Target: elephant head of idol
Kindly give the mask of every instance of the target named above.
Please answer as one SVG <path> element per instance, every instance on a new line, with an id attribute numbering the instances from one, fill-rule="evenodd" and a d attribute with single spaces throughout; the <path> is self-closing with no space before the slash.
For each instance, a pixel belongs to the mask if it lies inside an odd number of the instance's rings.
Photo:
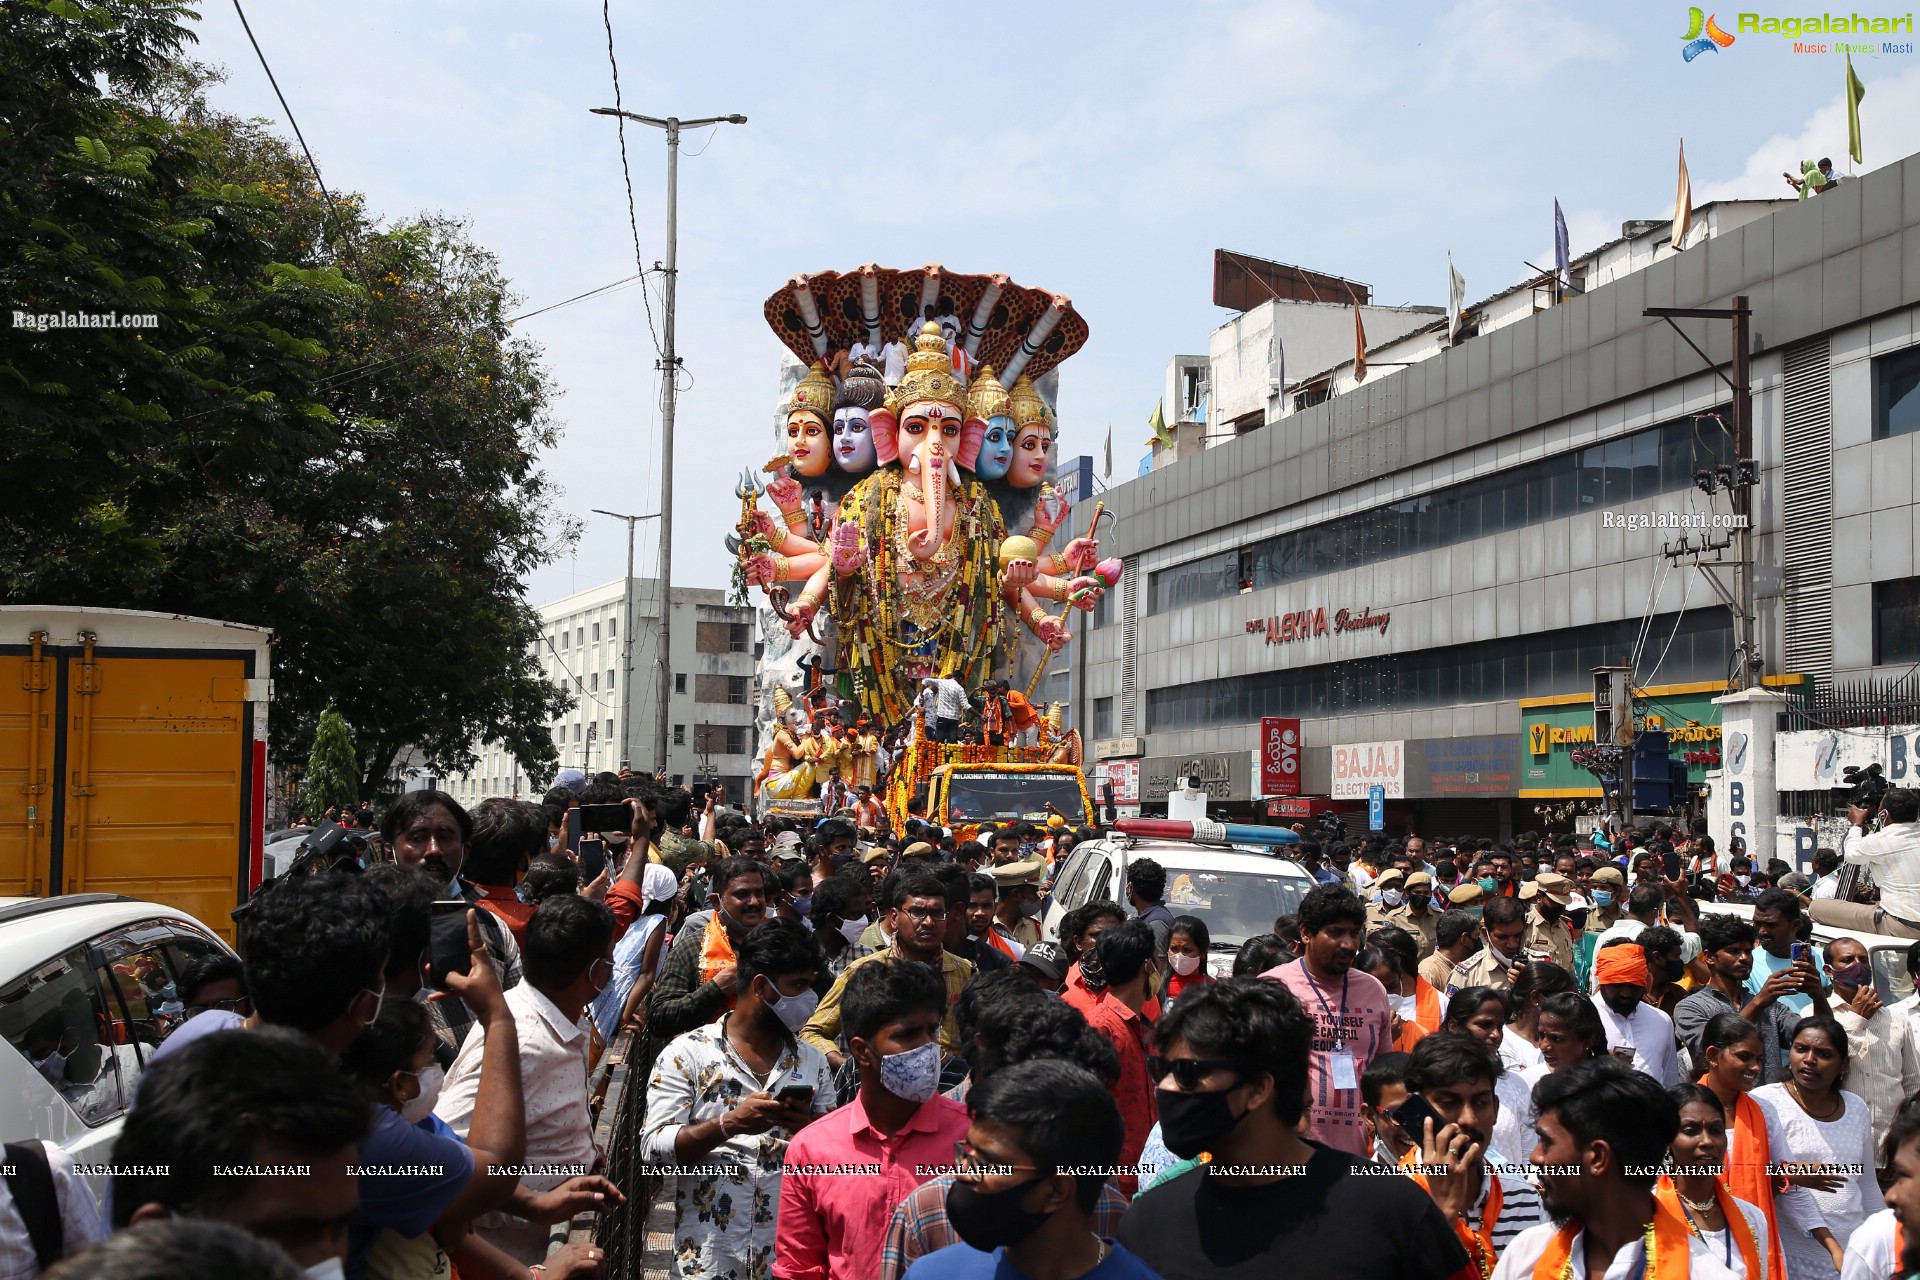
<path id="1" fill-rule="evenodd" d="M 834 414 L 835 390 L 832 380 L 821 363 L 815 362 L 795 389 L 787 406 L 786 433 L 788 452 L 793 472 L 802 478 L 811 479 L 822 476 L 832 463 L 831 432 Z"/>
<path id="2" fill-rule="evenodd" d="M 932 559 L 950 535 L 956 508 L 955 488 L 961 483 L 956 464 L 966 402 L 966 386 L 954 373 L 950 351 L 936 324 L 923 325 L 905 373 L 891 398 L 892 438 L 905 476 L 902 488 L 908 510 L 908 552 L 918 560 Z"/>

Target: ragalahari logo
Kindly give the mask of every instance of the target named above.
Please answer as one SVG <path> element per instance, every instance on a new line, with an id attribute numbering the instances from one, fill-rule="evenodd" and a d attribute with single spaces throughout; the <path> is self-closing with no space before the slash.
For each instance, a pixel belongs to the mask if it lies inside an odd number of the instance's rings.
<path id="1" fill-rule="evenodd" d="M 1688 31 L 1680 38 L 1686 42 L 1682 51 L 1683 60 L 1690 62 L 1701 53 L 1729 47 L 1736 38 L 1719 27 L 1715 19 L 1717 15 L 1708 15 L 1701 8 L 1693 7 L 1689 9 Z"/>

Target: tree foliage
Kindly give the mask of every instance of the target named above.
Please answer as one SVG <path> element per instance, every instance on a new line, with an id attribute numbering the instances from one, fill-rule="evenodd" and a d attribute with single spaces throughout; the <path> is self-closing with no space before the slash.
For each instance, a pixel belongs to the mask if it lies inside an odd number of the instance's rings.
<path id="1" fill-rule="evenodd" d="M 337 709 L 330 706 L 321 713 L 316 726 L 305 770 L 301 779 L 301 803 L 309 816 L 316 819 L 330 808 L 349 809 L 357 805 L 362 797 L 359 787 L 359 760 L 346 722 Z"/>
<path id="2" fill-rule="evenodd" d="M 10 601 L 160 609 L 265 625 L 275 630 L 273 755 L 296 763 L 330 705 L 357 729 L 358 796 L 377 792 L 399 753 L 413 746 L 437 772 L 470 767 L 474 739 L 502 743 L 537 780 L 558 765 L 548 726 L 571 701 L 543 677 L 533 651 L 539 626 L 519 583 L 575 535 L 535 458 L 557 438 L 538 347 L 512 335 L 505 317 L 513 298 L 498 263 L 458 221 L 437 214 L 383 224 L 353 196 L 323 199 L 300 157 L 264 125 L 210 112 L 201 91 L 214 74 L 182 59 L 190 13 L 172 0 L 12 0 L 0 25 L 0 286 L 11 305 L 29 312 L 154 313 L 154 329 L 0 330 L 0 486 L 0 595 Z"/>

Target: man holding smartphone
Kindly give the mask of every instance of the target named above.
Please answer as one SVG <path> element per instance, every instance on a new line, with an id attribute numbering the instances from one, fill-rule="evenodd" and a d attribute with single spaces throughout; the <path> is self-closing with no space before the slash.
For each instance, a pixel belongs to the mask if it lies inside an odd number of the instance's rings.
<path id="1" fill-rule="evenodd" d="M 649 1164 L 679 1167 L 667 1180 L 674 1194 L 675 1277 L 765 1275 L 773 1256 L 775 1216 L 750 1209 L 757 1204 L 779 1204 L 783 1159 L 791 1136 L 836 1105 L 831 1071 L 822 1052 L 795 1036 L 814 1008 L 818 953 L 809 934 L 796 922 L 775 919 L 752 928 L 736 951 L 737 1000 L 730 1014 L 670 1041 L 657 1059 L 649 1082 L 642 1140 Z M 737 1207 L 730 1215 L 712 1211 L 724 1197 Z"/>

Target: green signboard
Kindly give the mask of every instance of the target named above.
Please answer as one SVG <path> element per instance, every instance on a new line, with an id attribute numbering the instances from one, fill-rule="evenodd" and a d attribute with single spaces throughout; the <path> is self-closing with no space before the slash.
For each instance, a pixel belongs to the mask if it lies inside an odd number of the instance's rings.
<path id="1" fill-rule="evenodd" d="M 1592 774 L 1572 762 L 1575 749 L 1594 745 L 1592 699 L 1553 699 L 1521 700 L 1523 768 L 1519 794 L 1522 798 L 1598 797 L 1602 793 Z M 1722 686 L 1709 684 L 1658 687 L 1636 692 L 1635 711 L 1642 729 L 1663 728 L 1668 732 L 1670 756 L 1686 761 L 1690 782 L 1703 782 L 1707 771 L 1719 767 L 1721 742 L 1720 709 L 1712 700 L 1725 692 Z"/>

